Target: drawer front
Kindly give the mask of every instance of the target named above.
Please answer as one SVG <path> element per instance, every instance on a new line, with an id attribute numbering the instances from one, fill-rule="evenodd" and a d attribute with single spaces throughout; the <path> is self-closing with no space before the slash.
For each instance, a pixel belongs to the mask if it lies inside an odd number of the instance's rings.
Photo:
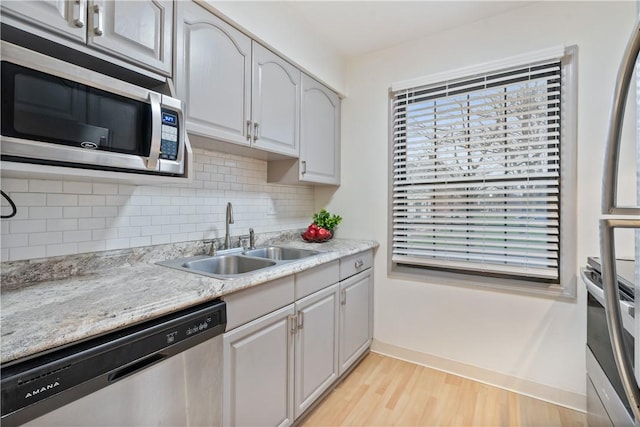
<path id="1" fill-rule="evenodd" d="M 368 250 L 363 252 L 346 257 L 340 260 L 340 280 L 343 280 L 369 268 L 371 268 L 373 264 L 373 250 Z"/>
<path id="2" fill-rule="evenodd" d="M 227 315 L 227 326 L 226 330 L 228 331 L 294 302 L 294 277 L 293 275 L 255 286 L 223 297 L 223 299 L 226 303 Z"/>
<path id="3" fill-rule="evenodd" d="M 296 274 L 295 285 L 295 298 L 299 299 L 311 294 L 326 287 L 336 283 L 339 281 L 339 261 L 337 260 L 318 266 L 300 273 Z"/>

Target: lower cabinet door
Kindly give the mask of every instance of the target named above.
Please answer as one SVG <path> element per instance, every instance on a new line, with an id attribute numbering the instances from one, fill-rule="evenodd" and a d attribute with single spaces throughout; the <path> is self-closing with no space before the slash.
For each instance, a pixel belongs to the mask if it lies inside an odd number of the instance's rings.
<path id="1" fill-rule="evenodd" d="M 372 336 L 372 270 L 369 269 L 340 282 L 340 337 L 339 362 L 340 366 L 339 373 L 341 375 L 365 352 L 370 345 Z"/>
<path id="2" fill-rule="evenodd" d="M 294 353 L 293 332 L 295 332 L 294 303 L 226 333 L 223 337 L 223 390 L 223 426 L 289 426 L 293 421 L 294 414 L 293 405 L 293 359 Z"/>
<path id="3" fill-rule="evenodd" d="M 295 418 L 300 415 L 338 378 L 338 283 L 315 293 L 298 301 L 296 305 L 297 332 L 295 338 Z"/>

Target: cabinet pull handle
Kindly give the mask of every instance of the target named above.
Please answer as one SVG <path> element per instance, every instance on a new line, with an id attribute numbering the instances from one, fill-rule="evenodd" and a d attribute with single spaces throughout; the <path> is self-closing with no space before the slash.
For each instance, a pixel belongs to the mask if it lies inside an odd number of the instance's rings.
<path id="1" fill-rule="evenodd" d="M 341 295 L 341 299 L 340 304 L 342 305 L 346 305 L 346 297 L 347 297 L 346 293 L 346 289 L 342 289 L 340 295 Z"/>
<path id="2" fill-rule="evenodd" d="M 253 123 L 249 120 L 248 119 L 246 123 L 247 127 L 246 132 L 246 137 L 247 141 L 250 141 L 252 137 L 251 134 L 251 125 Z"/>
<path id="3" fill-rule="evenodd" d="M 256 141 L 259 139 L 259 123 L 255 122 L 254 125 L 253 140 Z"/>
<path id="4" fill-rule="evenodd" d="M 301 163 L 301 173 L 302 175 L 306 174 L 307 170 L 306 163 L 306 161 L 302 160 Z"/>
<path id="5" fill-rule="evenodd" d="M 364 265 L 364 261 L 361 259 L 359 259 L 355 261 L 354 266 L 356 269 L 360 268 Z"/>
<path id="6" fill-rule="evenodd" d="M 299 310 L 297 315 L 298 319 L 298 326 L 297 324 L 298 330 L 299 330 L 303 329 L 304 323 L 304 312 L 300 311 Z"/>
<path id="7" fill-rule="evenodd" d="M 78 16 L 74 21 L 74 25 L 79 28 L 82 28 L 85 24 L 84 20 L 86 16 L 86 0 L 76 0 L 75 2 L 78 6 Z"/>
<path id="8" fill-rule="evenodd" d="M 98 36 L 102 36 L 103 34 L 103 11 L 101 6 L 99 5 L 94 5 L 94 14 L 97 14 L 98 20 L 98 22 L 97 27 L 94 27 L 94 34 Z"/>
<path id="9" fill-rule="evenodd" d="M 289 315 L 288 317 L 290 324 L 290 332 L 293 336 L 296 333 L 297 329 L 297 317 L 294 313 L 294 315 Z"/>

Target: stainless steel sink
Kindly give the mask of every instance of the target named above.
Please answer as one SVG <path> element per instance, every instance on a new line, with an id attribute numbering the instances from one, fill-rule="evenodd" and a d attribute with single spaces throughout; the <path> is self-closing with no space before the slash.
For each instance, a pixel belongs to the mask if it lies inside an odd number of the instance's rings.
<path id="1" fill-rule="evenodd" d="M 248 273 L 256 270 L 275 265 L 275 262 L 265 259 L 260 259 L 239 255 L 220 255 L 201 259 L 184 262 L 182 266 L 189 269 L 211 274 L 216 275 L 236 275 Z"/>
<path id="2" fill-rule="evenodd" d="M 222 279 L 228 279 L 256 272 L 263 269 L 283 264 L 322 253 L 321 251 L 272 246 L 243 251 L 239 248 L 223 251 L 211 256 L 201 255 L 158 262 L 157 264 L 181 270 Z"/>
<path id="3" fill-rule="evenodd" d="M 270 259 L 279 260 L 296 260 L 319 254 L 322 252 L 311 250 L 272 246 L 245 251 L 245 255 L 250 256 Z"/>

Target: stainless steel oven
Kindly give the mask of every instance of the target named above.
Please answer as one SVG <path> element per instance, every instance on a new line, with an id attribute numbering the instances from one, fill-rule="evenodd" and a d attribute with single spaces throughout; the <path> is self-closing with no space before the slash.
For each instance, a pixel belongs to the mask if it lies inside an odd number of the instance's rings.
<path id="1" fill-rule="evenodd" d="M 586 350 L 587 372 L 587 402 L 588 426 L 633 426 L 640 425 L 635 421 L 630 402 L 625 393 L 621 377 L 617 368 L 607 322 L 604 293 L 601 276 L 602 268 L 598 258 L 589 258 L 587 267 L 582 270 L 581 275 L 588 292 L 587 297 L 587 346 Z M 635 262 L 631 260 L 617 260 L 616 265 L 618 273 L 619 301 L 623 329 L 624 345 L 630 355 L 630 360 L 635 361 L 635 325 L 634 286 L 633 279 Z"/>
<path id="2" fill-rule="evenodd" d="M 1 47 L 1 160 L 95 169 L 181 176 L 185 174 L 185 130 L 181 101 L 161 93 L 142 87 L 3 41 Z"/>

